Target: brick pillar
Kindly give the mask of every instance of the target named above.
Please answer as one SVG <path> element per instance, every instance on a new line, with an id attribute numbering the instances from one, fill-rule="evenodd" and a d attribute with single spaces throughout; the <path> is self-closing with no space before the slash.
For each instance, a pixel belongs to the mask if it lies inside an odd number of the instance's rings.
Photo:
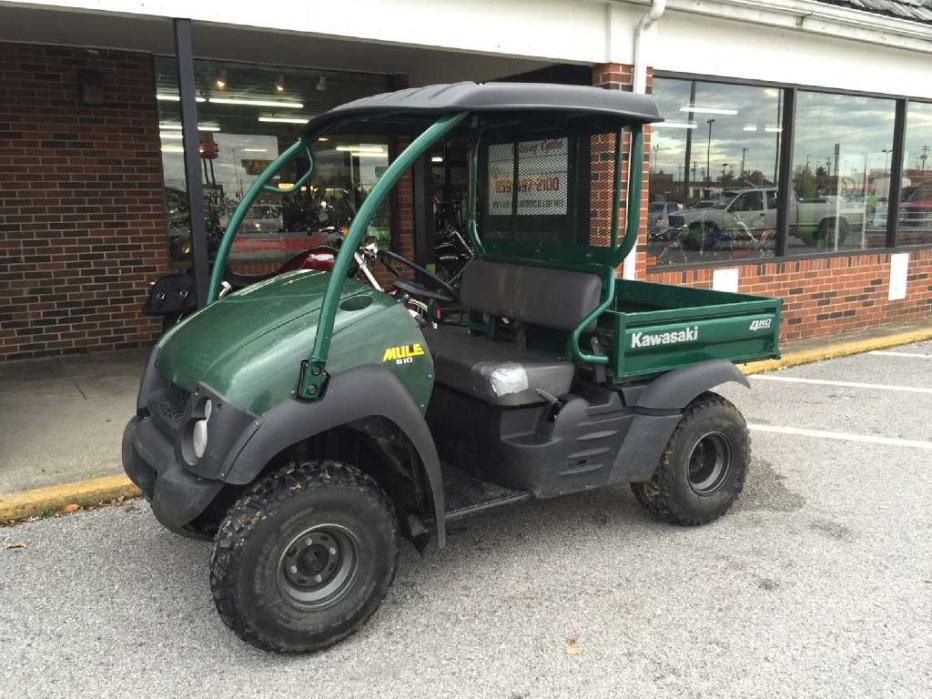
<path id="1" fill-rule="evenodd" d="M 636 274 L 638 279 L 644 279 L 646 275 L 646 258 L 648 190 L 648 182 L 651 142 L 650 127 L 644 127 L 644 163 L 638 240 L 636 250 Z M 594 66 L 592 72 L 593 85 L 601 88 L 631 91 L 633 84 L 633 67 L 624 64 L 609 63 Z M 622 227 L 626 219 L 624 205 L 627 195 L 628 167 L 630 148 L 630 134 L 626 133 L 622 145 L 623 153 L 622 186 L 619 194 L 621 201 L 619 213 Z M 592 215 L 594 228 L 599 228 L 597 224 L 602 217 L 610 215 L 610 208 L 606 213 L 597 204 L 597 200 L 593 199 Z M 648 68 L 647 79 L 648 94 L 652 88 L 652 71 Z M 593 162 L 597 161 L 593 153 Z M 612 204 L 609 197 L 608 205 Z"/>
<path id="2" fill-rule="evenodd" d="M 413 171 L 409 169 L 401 176 L 392 193 L 392 250 L 409 259 L 414 260 L 414 198 Z M 410 86 L 407 74 L 394 74 L 389 79 L 389 90 L 404 90 Z M 375 270 L 375 276 L 386 289 L 390 289 L 394 276 L 379 263 Z M 411 142 L 407 139 L 396 139 L 391 152 L 398 154 Z M 397 269 L 409 276 L 406 268 L 395 265 Z"/>

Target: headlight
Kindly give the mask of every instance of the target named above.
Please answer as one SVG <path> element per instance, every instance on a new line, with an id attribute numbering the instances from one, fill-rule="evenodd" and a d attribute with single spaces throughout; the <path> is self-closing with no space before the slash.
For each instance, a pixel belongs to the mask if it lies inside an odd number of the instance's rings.
<path id="1" fill-rule="evenodd" d="M 194 452 L 198 459 L 202 458 L 206 450 L 208 435 L 208 423 L 207 419 L 203 419 L 196 422 L 194 426 L 192 439 Z"/>
<path id="2" fill-rule="evenodd" d="M 208 438 L 208 424 L 212 411 L 212 402 L 208 398 L 203 405 L 202 409 L 203 413 L 203 418 L 196 421 L 193 428 L 192 435 L 192 444 L 195 455 L 198 460 L 205 455 Z"/>

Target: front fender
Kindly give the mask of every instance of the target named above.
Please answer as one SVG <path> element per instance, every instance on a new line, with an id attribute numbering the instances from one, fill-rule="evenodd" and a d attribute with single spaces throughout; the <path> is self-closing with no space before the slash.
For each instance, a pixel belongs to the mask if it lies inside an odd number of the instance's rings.
<path id="1" fill-rule="evenodd" d="M 364 365 L 333 376 L 329 379 L 324 397 L 317 401 L 286 400 L 263 415 L 260 427 L 235 457 L 226 473 L 221 475 L 226 483 L 249 484 L 273 458 L 283 449 L 327 430 L 367 417 L 385 417 L 405 433 L 419 455 L 431 492 L 437 526 L 438 546 L 445 545 L 445 506 L 442 476 L 435 443 L 422 413 L 408 392 L 394 375 L 382 366 Z"/>
<path id="2" fill-rule="evenodd" d="M 727 382 L 738 382 L 749 389 L 750 385 L 747 379 L 733 363 L 727 360 L 708 360 L 666 373 L 654 379 L 637 399 L 636 407 L 654 410 L 680 410 L 705 391 Z"/>

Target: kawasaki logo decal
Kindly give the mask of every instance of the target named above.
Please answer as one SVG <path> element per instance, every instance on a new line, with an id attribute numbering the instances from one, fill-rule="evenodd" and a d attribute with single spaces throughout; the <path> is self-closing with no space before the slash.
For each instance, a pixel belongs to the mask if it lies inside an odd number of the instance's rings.
<path id="1" fill-rule="evenodd" d="M 772 325 L 772 320 L 770 317 L 765 319 L 757 319 L 752 321 L 749 327 L 749 331 L 756 331 L 766 329 L 770 329 Z"/>
<path id="2" fill-rule="evenodd" d="M 691 342 L 698 341 L 698 326 L 692 326 L 694 327 L 679 331 L 656 333 L 650 333 L 636 332 L 631 335 L 631 348 L 635 348 L 650 347 Z"/>

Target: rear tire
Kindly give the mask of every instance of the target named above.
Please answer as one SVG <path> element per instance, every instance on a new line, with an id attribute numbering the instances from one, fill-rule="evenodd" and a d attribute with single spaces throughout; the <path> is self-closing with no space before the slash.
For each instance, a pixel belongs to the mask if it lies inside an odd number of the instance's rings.
<path id="1" fill-rule="evenodd" d="M 260 649 L 289 653 L 316 651 L 336 643 L 356 631 L 378 608 L 394 578 L 400 542 L 393 504 L 374 480 L 354 466 L 334 461 L 313 461 L 289 465 L 260 481 L 234 505 L 218 530 L 211 559 L 210 587 L 221 619 L 242 639 Z"/>
<path id="2" fill-rule="evenodd" d="M 687 406 L 664 451 L 657 469 L 650 480 L 631 484 L 636 499 L 659 520 L 684 525 L 698 525 L 714 521 L 729 509 L 743 488 L 750 459 L 750 438 L 745 421 L 735 406 L 719 395 L 708 392 L 701 395 Z"/>

